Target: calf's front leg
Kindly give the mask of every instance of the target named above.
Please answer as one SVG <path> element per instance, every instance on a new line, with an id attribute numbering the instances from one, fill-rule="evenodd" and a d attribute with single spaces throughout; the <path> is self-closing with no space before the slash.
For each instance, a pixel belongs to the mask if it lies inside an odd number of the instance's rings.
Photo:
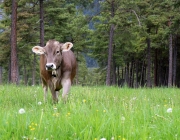
<path id="1" fill-rule="evenodd" d="M 53 103 L 58 103 L 58 96 L 59 92 L 57 91 L 55 91 L 54 84 L 52 83 L 50 83 L 49 86 L 52 96 L 53 100 Z"/>
<path id="2" fill-rule="evenodd" d="M 70 90 L 71 85 L 71 81 L 70 78 L 66 78 L 68 79 L 62 79 L 61 83 L 63 88 L 63 90 L 62 97 L 64 102 L 66 102 L 68 97 L 68 94 Z"/>
<path id="3" fill-rule="evenodd" d="M 44 80 L 43 78 L 42 81 L 42 85 L 44 93 L 44 102 L 48 101 L 47 100 L 48 89 L 48 85 L 47 84 Z"/>
<path id="4" fill-rule="evenodd" d="M 48 101 L 47 100 L 48 88 L 48 86 L 47 85 L 43 85 L 44 95 L 44 102 Z"/>

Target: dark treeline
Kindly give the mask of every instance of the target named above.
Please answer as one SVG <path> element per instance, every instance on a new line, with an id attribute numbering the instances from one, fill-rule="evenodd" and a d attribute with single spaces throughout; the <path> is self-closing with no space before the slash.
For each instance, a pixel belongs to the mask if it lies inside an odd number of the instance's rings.
<path id="1" fill-rule="evenodd" d="M 51 1 L 47 0 L 43 0 L 43 5 L 44 43 L 51 39 L 55 39 L 61 42 L 71 41 L 74 45 L 73 51 L 75 52 L 78 62 L 78 69 L 76 78 L 73 84 L 90 85 L 116 85 L 121 86 L 126 85 L 129 87 L 138 87 L 145 86 L 149 87 L 164 86 L 180 86 L 180 73 L 178 70 L 180 67 L 179 59 L 180 59 L 180 34 L 180 1 L 148 0 L 138 0 L 134 1 L 118 0 L 60 0 L 55 0 Z M 40 83 L 39 74 L 39 58 L 34 56 L 31 50 L 32 47 L 41 43 L 40 38 L 40 33 L 42 18 L 40 21 L 40 0 L 17 0 L 17 18 L 16 25 L 17 37 L 16 41 L 17 45 L 17 75 L 18 79 L 17 83 L 29 85 Z M 4 83 L 13 82 L 11 78 L 12 73 L 11 68 L 15 62 L 11 59 L 12 47 L 11 41 L 12 39 L 12 13 L 13 8 L 11 0 L 4 0 L 1 4 L 0 43 L 0 83 Z"/>

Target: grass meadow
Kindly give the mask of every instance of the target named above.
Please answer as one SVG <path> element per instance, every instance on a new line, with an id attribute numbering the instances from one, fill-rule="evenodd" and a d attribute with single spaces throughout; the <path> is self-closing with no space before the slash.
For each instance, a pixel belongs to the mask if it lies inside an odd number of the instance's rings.
<path id="1" fill-rule="evenodd" d="M 100 87 L 90 87 L 72 86 L 68 102 L 64 105 L 61 101 L 57 104 L 52 104 L 51 93 L 48 94 L 48 103 L 43 103 L 43 91 L 41 86 L 36 86 L 30 87 L 26 86 L 0 85 L 0 140 L 76 140 L 150 140 L 176 140 L 180 139 L 180 89 L 176 88 L 155 88 L 149 89 L 143 88 L 135 89 L 112 87 L 98 86 Z"/>

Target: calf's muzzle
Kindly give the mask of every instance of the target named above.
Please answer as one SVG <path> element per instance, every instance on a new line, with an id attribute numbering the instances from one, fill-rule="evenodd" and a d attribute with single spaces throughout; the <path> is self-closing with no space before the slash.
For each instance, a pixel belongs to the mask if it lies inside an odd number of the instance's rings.
<path id="1" fill-rule="evenodd" d="M 46 70 L 55 70 L 56 69 L 56 65 L 53 63 L 47 63 L 45 67 L 46 67 Z"/>

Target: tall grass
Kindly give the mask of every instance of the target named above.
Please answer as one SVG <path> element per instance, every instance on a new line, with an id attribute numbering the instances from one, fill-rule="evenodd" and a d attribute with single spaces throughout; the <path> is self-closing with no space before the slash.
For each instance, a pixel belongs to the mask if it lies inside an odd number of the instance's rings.
<path id="1" fill-rule="evenodd" d="M 176 88 L 172 88 L 134 89 L 111 87 L 72 87 L 70 93 L 68 102 L 64 104 L 61 102 L 57 104 L 52 104 L 51 95 L 49 95 L 47 104 L 43 102 L 43 92 L 42 87 L 36 87 L 38 86 L 31 87 L 7 85 L 0 86 L 0 140 L 19 140 L 24 139 L 31 140 L 35 139 L 42 140 L 99 140 L 103 138 L 107 140 L 146 140 L 150 139 L 155 140 L 176 140 L 180 139 L 180 90 Z M 20 115 L 19 111 L 22 108 L 26 111 Z M 168 108 L 172 108 L 172 112 L 167 112 Z"/>

